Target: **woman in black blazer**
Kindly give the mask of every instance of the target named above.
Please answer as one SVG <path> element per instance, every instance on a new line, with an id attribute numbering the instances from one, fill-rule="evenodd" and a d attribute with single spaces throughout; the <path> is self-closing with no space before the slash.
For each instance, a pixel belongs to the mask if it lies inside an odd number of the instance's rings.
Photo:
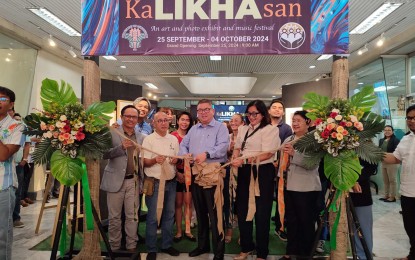
<path id="1" fill-rule="evenodd" d="M 385 193 L 384 197 L 380 199 L 386 202 L 396 202 L 396 177 L 398 166 L 397 164 L 392 164 L 382 163 L 382 172 L 384 184 Z M 390 153 L 394 152 L 400 141 L 394 134 L 394 130 L 392 126 L 386 125 L 384 129 L 384 138 L 379 140 L 379 147 L 385 152 Z"/>

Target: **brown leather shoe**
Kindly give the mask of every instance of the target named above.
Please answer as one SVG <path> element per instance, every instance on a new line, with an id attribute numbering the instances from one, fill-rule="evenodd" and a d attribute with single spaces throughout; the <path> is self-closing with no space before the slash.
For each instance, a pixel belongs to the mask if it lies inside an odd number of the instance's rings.
<path id="1" fill-rule="evenodd" d="M 34 204 L 34 201 L 29 198 L 25 198 L 24 201 L 29 204 Z"/>
<path id="2" fill-rule="evenodd" d="M 27 204 L 25 200 L 21 200 L 20 203 L 22 207 L 26 207 L 29 206 L 28 202 Z"/>

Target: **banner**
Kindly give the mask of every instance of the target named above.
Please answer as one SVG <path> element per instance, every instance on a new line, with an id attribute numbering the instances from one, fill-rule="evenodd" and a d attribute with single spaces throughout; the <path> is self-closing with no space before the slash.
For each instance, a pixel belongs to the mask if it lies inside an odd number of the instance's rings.
<path id="1" fill-rule="evenodd" d="M 347 54 L 349 46 L 348 0 L 188 0 L 82 0 L 82 55 L 248 55 L 277 54 Z"/>
<path id="2" fill-rule="evenodd" d="M 215 119 L 221 122 L 226 121 L 230 121 L 230 120 L 234 114 L 240 114 L 244 115 L 246 109 L 246 105 L 214 105 L 215 113 Z"/>

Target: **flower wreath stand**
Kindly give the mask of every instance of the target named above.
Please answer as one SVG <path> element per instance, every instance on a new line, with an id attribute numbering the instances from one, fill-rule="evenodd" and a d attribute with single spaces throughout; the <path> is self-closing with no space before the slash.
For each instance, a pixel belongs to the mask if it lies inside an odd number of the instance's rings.
<path id="1" fill-rule="evenodd" d="M 31 113 L 23 119 L 27 127 L 24 134 L 42 137 L 33 154 L 34 164 L 45 164 L 49 162 L 51 174 L 64 186 L 61 205 L 52 249 L 51 259 L 56 259 L 59 243 L 60 255 L 64 256 L 66 252 L 66 216 L 70 187 L 81 181 L 85 206 L 85 215 L 87 230 L 93 230 L 95 221 L 107 246 L 108 252 L 112 254 L 108 241 L 100 223 L 99 217 L 91 200 L 88 181 L 86 162 L 92 160 L 96 163 L 111 146 L 111 135 L 108 128 L 109 115 L 115 110 L 115 102 L 96 102 L 85 109 L 79 101 L 70 85 L 61 80 L 60 86 L 56 80 L 44 79 L 42 83 L 40 96 L 43 108 L 36 113 Z M 76 218 L 74 213 L 72 229 L 71 245 L 69 255 L 72 255 L 73 248 L 74 230 Z"/>
<path id="2" fill-rule="evenodd" d="M 325 213 L 330 212 L 331 233 L 330 244 L 332 252 L 337 249 L 344 256 L 332 257 L 332 259 L 345 259 L 347 248 L 347 234 L 351 240 L 353 256 L 356 260 L 356 255 L 353 237 L 353 224 L 358 227 L 360 226 L 350 199 L 348 192 L 355 184 L 362 170 L 359 159 L 375 164 L 383 158 L 383 151 L 370 140 L 383 130 L 385 123 L 382 117 L 370 111 L 376 100 L 373 87 L 368 86 L 363 88 L 349 99 L 343 99 L 335 98 L 330 101 L 328 97 L 308 92 L 304 97 L 306 101 L 302 108 L 308 111 L 307 117 L 315 121 L 316 129 L 308 133 L 297 141 L 294 145 L 295 149 L 306 154 L 306 163 L 310 167 L 324 159 L 324 173 L 332 185 Z M 367 252 L 368 259 L 372 259 L 372 252 Z M 317 244 L 310 253 L 312 257 Z M 325 216 L 321 216 L 323 224 Z M 321 232 L 321 226 L 318 230 Z"/>

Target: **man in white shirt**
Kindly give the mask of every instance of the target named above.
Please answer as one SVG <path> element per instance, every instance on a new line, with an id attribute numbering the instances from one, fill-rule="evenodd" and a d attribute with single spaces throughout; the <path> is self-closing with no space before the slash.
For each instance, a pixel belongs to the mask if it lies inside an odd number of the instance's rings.
<path id="1" fill-rule="evenodd" d="M 173 231 L 175 208 L 176 186 L 176 178 L 175 180 L 177 158 L 170 158 L 165 156 L 177 156 L 179 149 L 179 144 L 176 137 L 168 133 L 170 121 L 166 113 L 162 112 L 155 113 L 153 125 L 155 131 L 144 139 L 143 147 L 152 151 L 144 150 L 144 168 L 145 178 L 151 178 L 154 182 L 154 192 L 150 196 L 147 192 L 145 199 L 148 210 L 146 221 L 146 244 L 148 252 L 147 256 L 147 260 L 156 260 L 157 252 L 157 232 L 158 220 L 161 220 L 162 239 L 161 240 L 161 252 L 166 253 L 172 256 L 177 256 L 181 253 L 172 247 L 173 237 Z"/>
<path id="2" fill-rule="evenodd" d="M 410 132 L 404 136 L 399 144 L 393 153 L 387 153 L 383 160 L 386 163 L 402 163 L 402 167 L 400 179 L 400 185 L 401 201 L 403 221 L 406 232 L 409 238 L 410 246 L 410 251 L 408 256 L 403 258 L 398 258 L 398 260 L 415 260 L 415 188 L 415 165 L 413 162 L 415 159 L 415 105 L 411 105 L 406 111 L 406 121 Z"/>

